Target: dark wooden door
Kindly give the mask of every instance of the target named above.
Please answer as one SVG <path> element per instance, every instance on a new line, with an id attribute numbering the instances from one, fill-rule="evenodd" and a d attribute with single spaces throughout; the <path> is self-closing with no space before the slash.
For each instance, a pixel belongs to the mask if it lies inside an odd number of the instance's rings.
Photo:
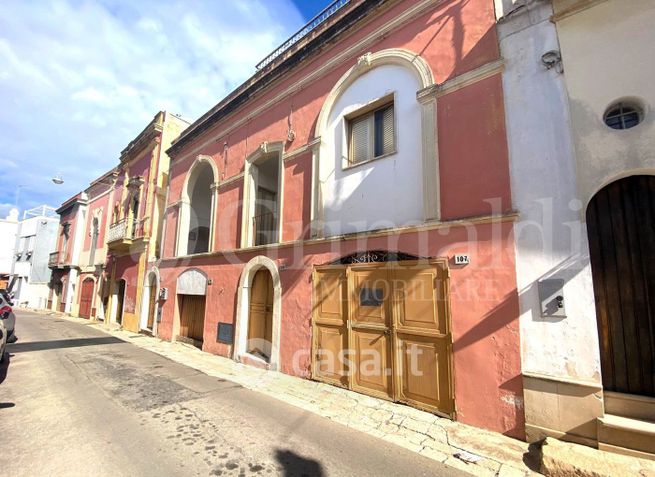
<path id="1" fill-rule="evenodd" d="M 123 318 L 124 299 L 125 293 L 125 284 L 127 283 L 122 279 L 117 282 L 117 296 L 116 319 L 117 323 L 122 324 Z"/>
<path id="2" fill-rule="evenodd" d="M 187 295 L 179 295 L 180 309 L 180 336 L 189 338 L 199 342 L 203 342 L 204 326 L 205 304 L 205 296 Z"/>
<path id="3" fill-rule="evenodd" d="M 152 331 L 153 329 L 156 310 L 157 298 L 156 279 L 153 277 L 150 281 L 148 289 L 149 294 L 148 301 L 148 309 L 147 324 L 147 328 Z"/>
<path id="4" fill-rule="evenodd" d="M 80 306 L 79 313 L 80 317 L 89 319 L 91 315 L 94 287 L 94 281 L 90 278 L 86 278 L 82 283 L 81 291 L 80 296 Z"/>
<path id="5" fill-rule="evenodd" d="M 655 176 L 632 176 L 610 184 L 596 194 L 587 208 L 587 222 L 600 343 L 603 383 L 605 390 L 655 397 Z"/>
<path id="6" fill-rule="evenodd" d="M 274 290 L 273 286 L 272 277 L 268 270 L 262 269 L 255 274 L 251 288 L 249 310 L 248 341 L 247 349 L 249 353 L 257 355 L 267 361 L 270 361 L 272 342 L 272 323 Z"/>

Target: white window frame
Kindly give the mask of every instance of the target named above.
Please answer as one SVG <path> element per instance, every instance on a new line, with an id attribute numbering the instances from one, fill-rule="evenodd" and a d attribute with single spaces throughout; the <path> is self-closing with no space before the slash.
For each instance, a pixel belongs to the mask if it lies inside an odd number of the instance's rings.
<path id="1" fill-rule="evenodd" d="M 345 154 L 343 154 L 344 160 L 342 163 L 342 169 L 344 170 L 356 167 L 391 156 L 398 153 L 398 141 L 397 126 L 398 128 L 396 105 L 396 96 L 394 92 L 375 99 L 356 109 L 355 111 L 345 114 L 343 118 L 344 134 Z M 393 149 L 389 152 L 376 156 L 374 155 L 375 143 L 375 112 L 389 106 L 393 106 Z M 369 153 L 369 157 L 365 160 L 357 162 L 352 162 L 351 158 L 352 154 L 352 122 L 362 118 L 364 116 L 370 116 L 370 120 L 373 132 L 370 136 Z"/>
<path id="2" fill-rule="evenodd" d="M 282 235 L 284 195 L 284 141 L 278 141 L 276 142 L 263 142 L 258 149 L 247 158 L 244 168 L 244 185 L 242 215 L 241 248 L 248 248 L 255 247 L 255 239 L 252 221 L 255 213 L 256 199 L 256 194 L 258 175 L 257 161 L 266 156 L 273 156 L 277 154 L 278 158 L 278 184 L 277 203 L 278 207 L 277 228 L 277 241 L 274 243 L 281 243 L 283 239 Z M 274 244 L 258 245 L 257 247 L 266 247 Z"/>

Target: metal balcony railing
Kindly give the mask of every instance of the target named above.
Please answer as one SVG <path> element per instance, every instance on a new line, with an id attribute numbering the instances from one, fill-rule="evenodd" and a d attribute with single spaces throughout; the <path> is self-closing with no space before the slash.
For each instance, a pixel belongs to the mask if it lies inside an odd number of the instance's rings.
<path id="1" fill-rule="evenodd" d="M 48 265 L 49 268 L 55 267 L 59 264 L 59 260 L 60 252 L 56 251 L 49 254 Z"/>
<path id="2" fill-rule="evenodd" d="M 277 239 L 277 235 L 276 224 L 277 220 L 275 214 L 271 212 L 268 212 L 257 215 L 253 217 L 253 232 L 255 240 L 255 245 L 265 245 L 275 243 Z"/>
<path id="3" fill-rule="evenodd" d="M 148 237 L 149 231 L 149 218 L 147 218 L 137 220 L 127 219 L 123 219 L 111 225 L 110 226 L 108 234 L 107 243 L 125 240 L 133 240 Z"/>
<path id="4" fill-rule="evenodd" d="M 352 0 L 335 0 L 323 10 L 315 16 L 299 30 L 270 54 L 256 66 L 257 70 L 264 68 L 292 46 L 295 44 L 342 8 L 348 4 Z"/>
<path id="5" fill-rule="evenodd" d="M 107 243 L 109 243 L 129 238 L 128 231 L 128 222 L 126 219 L 122 219 L 122 220 L 110 225 L 107 239 Z"/>

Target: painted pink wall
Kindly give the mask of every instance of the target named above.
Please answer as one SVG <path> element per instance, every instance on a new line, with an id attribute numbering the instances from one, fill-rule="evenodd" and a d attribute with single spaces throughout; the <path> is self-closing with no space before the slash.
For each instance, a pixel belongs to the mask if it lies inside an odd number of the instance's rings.
<path id="1" fill-rule="evenodd" d="M 521 438 L 524 434 L 517 297 L 511 224 L 459 227 L 356 241 L 350 240 L 305 245 L 305 250 L 285 247 L 226 256 L 203 256 L 177 261 L 174 257 L 178 210 L 168 209 L 163 261 L 160 266 L 163 287 L 169 288 L 169 298 L 164 304 L 159 336 L 171 340 L 176 306 L 175 290 L 177 277 L 187 268 L 198 267 L 214 281 L 207 291 L 204 350 L 229 357 L 232 347 L 216 343 L 217 322 L 234 322 L 238 282 L 245 263 L 257 254 L 263 254 L 289 265 L 281 274 L 283 295 L 280 361 L 282 372 L 309 377 L 309 352 L 300 361 L 299 371 L 292 364 L 294 352 L 311 348 L 311 272 L 313 265 L 324 264 L 343 255 L 366 249 L 386 249 L 445 258 L 466 250 L 471 256 L 472 266 L 452 269 L 451 288 L 452 327 L 454 340 L 454 381 L 459 420 Z M 437 83 L 499 58 L 492 3 L 487 0 L 452 0 L 439 3 L 434 9 L 366 47 L 355 48 L 351 56 L 307 86 L 256 115 L 254 110 L 309 74 L 417 2 L 408 0 L 399 3 L 343 40 L 333 44 L 312 59 L 303 61 L 297 69 L 184 147 L 173 160 L 170 181 L 169 205 L 179 201 L 187 172 L 199 154 L 212 156 L 223 181 L 242 172 L 246 158 L 263 142 L 286 140 L 289 111 L 293 111 L 294 142 L 286 142 L 285 151 L 292 151 L 313 140 L 316 121 L 325 99 L 335 84 L 363 53 L 389 48 L 405 48 L 421 54 L 430 65 Z M 501 80 L 498 75 L 438 98 L 438 139 L 443 217 L 447 219 L 481 215 L 496 211 L 485 201 L 497 199 L 500 211 L 511 210 L 511 200 Z M 311 151 L 286 160 L 284 170 L 283 241 L 308 238 L 311 196 Z M 231 250 L 240 246 L 242 179 L 219 188 L 214 250 Z M 242 117 L 252 118 L 244 125 L 224 136 L 222 131 Z M 429 252 L 419 246 L 419 238 L 427 240 Z M 294 253 L 299 256 L 300 264 L 293 264 Z M 227 157 L 222 147 L 228 142 Z"/>
<path id="2" fill-rule="evenodd" d="M 77 226 L 77 212 L 78 208 L 77 206 L 73 206 L 64 211 L 60 216 L 60 226 L 58 231 L 57 246 L 57 251 L 60 252 L 60 260 L 63 260 L 69 263 L 72 258 L 73 244 Z M 64 243 L 63 224 L 66 223 L 70 223 L 69 230 L 67 248 L 64 255 L 63 252 Z"/>
<path id="3" fill-rule="evenodd" d="M 102 248 L 104 242 L 106 221 L 111 217 L 111 207 L 109 207 L 109 194 L 104 194 L 102 196 L 90 199 L 87 211 L 84 237 L 83 250 L 88 252 L 91 248 L 91 244 L 92 238 L 91 233 L 93 220 L 97 211 L 102 208 L 102 214 L 99 221 L 99 232 L 97 244 L 97 249 Z"/>
<path id="4" fill-rule="evenodd" d="M 446 220 L 508 211 L 512 209 L 509 175 L 508 151 L 506 140 L 501 75 L 498 74 L 438 99 L 438 133 L 442 220 Z"/>
<path id="5" fill-rule="evenodd" d="M 514 271 L 512 223 L 460 227 L 429 231 L 421 239 L 416 232 L 359 241 L 354 240 L 306 245 L 304 253 L 293 247 L 280 249 L 276 260 L 289 268 L 280 272 L 283 297 L 281 330 L 280 368 L 282 372 L 308 378 L 310 374 L 312 291 L 311 273 L 313 265 L 321 265 L 359 250 L 391 249 L 424 256 L 426 251 L 420 240 L 427 240 L 427 254 L 438 257 L 450 257 L 456 253 L 469 253 L 472 265 L 464 267 L 451 267 L 451 312 L 454 359 L 454 381 L 459 421 L 520 437 L 524 435 L 518 318 L 518 301 Z M 169 300 L 164 304 L 162 320 L 158 329 L 159 337 L 171 340 L 175 309 L 176 278 L 191 266 L 202 270 L 214 282 L 207 288 L 204 351 L 230 357 L 232 347 L 216 342 L 217 322 L 235 323 L 237 289 L 243 266 L 257 253 L 240 253 L 230 257 L 201 257 L 185 263 L 163 262 L 160 267 L 162 286 L 169 289 Z M 298 367 L 294 366 L 294 354 L 299 350 L 304 350 Z"/>
<path id="6" fill-rule="evenodd" d="M 313 139 L 315 122 L 326 97 L 339 78 L 355 63 L 357 58 L 368 51 L 375 51 L 388 48 L 404 48 L 420 53 L 431 67 L 437 83 L 493 60 L 499 57 L 494 25 L 493 4 L 485 0 L 454 0 L 443 3 L 430 13 L 421 16 L 373 44 L 354 52 L 350 58 L 303 89 L 280 101 L 262 114 L 252 114 L 254 110 L 289 87 L 295 84 L 337 54 L 350 47 L 369 33 L 376 30 L 416 2 L 412 1 L 400 2 L 384 14 L 348 37 L 314 58 L 303 62 L 303 67 L 289 74 L 276 85 L 241 108 L 236 117 L 252 116 L 246 126 L 233 131 L 225 138 L 219 133 L 234 122 L 234 116 L 230 116 L 212 127 L 186 147 L 174 160 L 175 164 L 172 171 L 169 204 L 180 199 L 186 173 L 198 154 L 212 155 L 224 179 L 232 177 L 242 171 L 245 160 L 262 142 L 286 139 L 288 114 L 293 110 L 293 125 L 296 137 L 293 143 L 287 143 L 286 150 L 291 151 Z M 223 144 L 227 141 L 229 146 L 226 165 L 223 156 Z"/>
<path id="7" fill-rule="evenodd" d="M 115 257 L 115 281 L 122 279 L 126 280 L 125 296 L 123 308 L 124 312 L 129 313 L 135 313 L 136 306 L 138 267 L 138 256 L 135 261 L 132 256 L 128 255 L 127 256 Z"/>

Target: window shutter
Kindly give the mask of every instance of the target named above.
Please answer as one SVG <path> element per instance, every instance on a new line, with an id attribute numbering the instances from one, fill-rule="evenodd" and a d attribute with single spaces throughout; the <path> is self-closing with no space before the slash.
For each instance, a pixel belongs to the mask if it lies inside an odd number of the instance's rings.
<path id="1" fill-rule="evenodd" d="M 382 138 L 383 150 L 383 154 L 387 154 L 393 152 L 395 148 L 394 139 L 394 109 L 393 105 L 392 105 L 383 110 L 383 116 Z"/>
<path id="2" fill-rule="evenodd" d="M 357 163 L 365 161 L 370 158 L 369 143 L 370 133 L 371 135 L 370 121 L 368 115 L 354 120 L 351 123 L 350 154 L 350 163 Z"/>
<path id="3" fill-rule="evenodd" d="M 394 109 L 392 104 L 375 112 L 375 158 L 390 153 L 394 151 Z"/>

